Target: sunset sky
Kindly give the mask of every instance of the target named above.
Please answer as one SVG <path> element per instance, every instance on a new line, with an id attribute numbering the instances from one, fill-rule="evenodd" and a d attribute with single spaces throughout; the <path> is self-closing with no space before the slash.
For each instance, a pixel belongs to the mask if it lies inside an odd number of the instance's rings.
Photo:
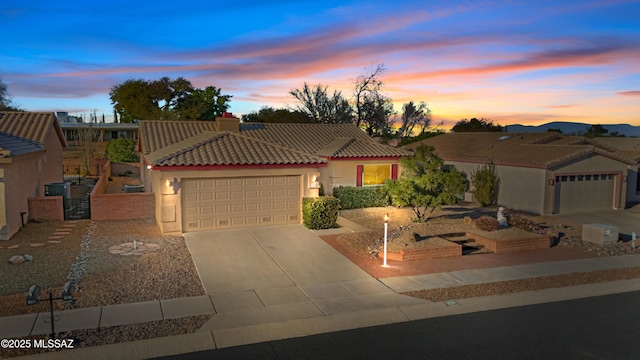
<path id="1" fill-rule="evenodd" d="M 278 107 L 297 105 L 287 91 L 306 83 L 322 83 L 350 98 L 354 80 L 382 62 L 387 69 L 382 77 L 385 93 L 393 99 L 396 111 L 400 111 L 403 103 L 426 101 L 436 120 L 449 127 L 462 118 L 486 118 L 502 125 L 517 124 L 535 125 L 555 121 L 640 125 L 640 2 L 611 0 L 547 1 L 330 1 L 150 1 L 30 1 L 1 1 L 0 7 L 0 79 L 6 84 L 14 104 L 29 111 L 66 111 L 78 115 L 94 110 L 110 119 L 113 112 L 108 93 L 112 86 L 132 78 L 150 79 L 185 77 L 197 87 L 215 86 L 233 97 L 230 110 L 238 116 L 268 105 Z"/>

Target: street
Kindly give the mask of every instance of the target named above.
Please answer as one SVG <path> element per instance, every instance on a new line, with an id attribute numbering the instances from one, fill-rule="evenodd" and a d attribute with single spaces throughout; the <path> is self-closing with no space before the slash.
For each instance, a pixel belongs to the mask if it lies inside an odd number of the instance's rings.
<path id="1" fill-rule="evenodd" d="M 559 302 L 541 304 L 501 310 L 488 311 L 325 334 L 166 357 L 162 359 L 386 359 L 640 359 L 640 291 Z"/>

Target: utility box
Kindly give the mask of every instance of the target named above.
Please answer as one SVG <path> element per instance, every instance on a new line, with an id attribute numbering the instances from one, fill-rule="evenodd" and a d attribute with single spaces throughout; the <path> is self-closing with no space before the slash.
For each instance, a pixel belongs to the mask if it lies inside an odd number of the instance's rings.
<path id="1" fill-rule="evenodd" d="M 53 183 L 45 184 L 44 187 L 45 192 L 45 196 L 62 196 L 65 200 L 71 198 L 70 190 L 72 185 L 68 182 L 63 182 L 61 183 Z"/>
<path id="2" fill-rule="evenodd" d="M 619 232 L 618 228 L 619 227 L 593 223 L 595 224 L 584 224 L 582 227 L 582 241 L 586 241 L 594 243 L 600 245 L 611 245 L 615 244 L 618 240 L 619 236 Z"/>

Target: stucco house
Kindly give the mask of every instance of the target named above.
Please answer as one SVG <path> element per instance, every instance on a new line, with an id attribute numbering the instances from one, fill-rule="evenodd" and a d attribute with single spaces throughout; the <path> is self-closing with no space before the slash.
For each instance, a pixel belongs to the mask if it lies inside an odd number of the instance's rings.
<path id="1" fill-rule="evenodd" d="M 33 197 L 44 196 L 44 184 L 63 181 L 62 152 L 67 143 L 54 114 L 50 113 L 30 112 L 0 112 L 0 240 L 8 240 L 20 229 L 22 222 L 28 220 L 28 198 Z"/>
<path id="2" fill-rule="evenodd" d="M 578 136 L 564 136 L 555 132 L 539 133 L 445 133 L 408 146 L 411 150 L 423 143 L 434 147 L 437 154 L 449 165 L 454 165 L 469 176 L 483 164 L 493 162 L 500 180 L 497 203 L 510 208 L 527 211 L 538 214 L 553 214 L 624 208 L 631 195 L 635 196 L 638 190 L 637 177 L 638 161 L 633 159 L 632 152 L 625 152 L 605 143 Z"/>
<path id="3" fill-rule="evenodd" d="M 214 122 L 196 121 L 141 121 L 138 148 L 140 152 L 142 174 L 145 191 L 156 193 L 156 218 L 163 232 L 185 232 L 250 226 L 301 223 L 301 198 L 318 196 L 321 187 L 327 195 L 337 186 L 369 186 L 382 184 L 386 178 L 397 178 L 399 159 L 403 156 L 409 156 L 410 152 L 377 143 L 355 125 L 339 124 L 272 124 L 240 123 L 238 118 L 224 116 Z"/>

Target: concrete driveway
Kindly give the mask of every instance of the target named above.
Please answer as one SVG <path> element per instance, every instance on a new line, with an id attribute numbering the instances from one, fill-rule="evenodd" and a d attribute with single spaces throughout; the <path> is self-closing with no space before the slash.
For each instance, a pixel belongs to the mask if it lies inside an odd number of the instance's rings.
<path id="1" fill-rule="evenodd" d="M 368 274 L 302 225 L 275 226 L 221 230 L 183 234 L 207 294 L 211 297 L 217 314 L 207 327 L 211 330 L 218 327 L 235 326 L 263 321 L 284 321 L 293 318 L 315 317 L 371 308 L 406 305 L 423 301 L 397 294 L 382 283 Z"/>
<path id="2" fill-rule="evenodd" d="M 600 211 L 560 215 L 553 215 L 555 217 L 572 221 L 582 224 L 589 224 L 594 223 L 614 226 L 618 227 L 619 232 L 625 241 L 629 240 L 633 231 L 638 235 L 640 235 L 640 213 L 635 213 L 624 210 L 610 210 L 608 211 Z"/>

